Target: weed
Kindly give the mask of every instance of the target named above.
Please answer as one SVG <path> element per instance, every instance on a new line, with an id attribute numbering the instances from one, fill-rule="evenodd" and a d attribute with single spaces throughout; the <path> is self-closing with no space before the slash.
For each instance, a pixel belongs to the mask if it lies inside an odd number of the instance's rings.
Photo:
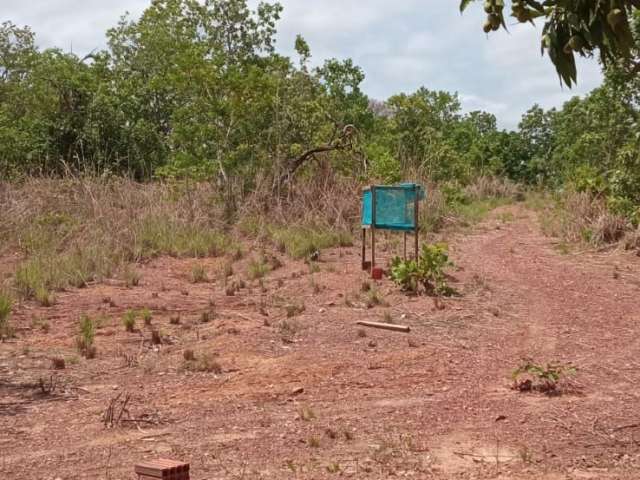
<path id="1" fill-rule="evenodd" d="M 203 311 L 200 315 L 200 322 L 203 323 L 208 323 L 213 319 L 215 315 L 213 312 L 207 311 Z"/>
<path id="2" fill-rule="evenodd" d="M 133 310 L 129 309 L 123 316 L 122 321 L 124 327 L 127 332 L 134 332 L 136 323 L 137 313 Z"/>
<path id="3" fill-rule="evenodd" d="M 271 271 L 271 267 L 264 257 L 265 256 L 259 256 L 261 257 L 251 259 L 248 265 L 248 273 L 249 279 L 254 280 L 263 278 L 267 274 Z"/>
<path id="4" fill-rule="evenodd" d="M 316 415 L 313 409 L 307 405 L 302 405 L 298 411 L 298 415 L 301 420 L 309 422 L 315 419 Z"/>
<path id="5" fill-rule="evenodd" d="M 65 361 L 71 365 L 75 365 L 78 364 L 80 360 L 78 356 L 72 355 L 74 356 L 67 357 Z"/>
<path id="6" fill-rule="evenodd" d="M 126 287 L 131 288 L 139 285 L 141 276 L 137 270 L 128 266 L 127 266 L 124 271 L 123 275 Z"/>
<path id="7" fill-rule="evenodd" d="M 342 431 L 344 438 L 348 441 L 352 441 L 354 438 L 354 434 L 349 430 L 346 429 Z"/>
<path id="8" fill-rule="evenodd" d="M 181 321 L 181 319 L 179 315 L 175 315 L 171 316 L 169 321 L 171 325 L 179 325 Z"/>
<path id="9" fill-rule="evenodd" d="M 311 274 L 318 273 L 321 271 L 320 266 L 316 261 L 310 261 L 309 264 L 309 271 Z"/>
<path id="10" fill-rule="evenodd" d="M 54 357 L 51 359 L 52 369 L 57 370 L 62 370 L 66 368 L 66 363 L 64 358 L 62 357 Z"/>
<path id="11" fill-rule="evenodd" d="M 370 281 L 366 280 L 364 280 L 361 285 L 361 291 L 365 293 L 370 291 L 371 289 L 371 285 Z"/>
<path id="12" fill-rule="evenodd" d="M 9 321 L 10 319 L 13 307 L 13 301 L 9 294 L 0 290 L 0 338 L 2 339 L 13 336 L 13 331 Z"/>
<path id="13" fill-rule="evenodd" d="M 312 448 L 319 448 L 320 446 L 320 439 L 316 436 L 310 436 L 307 441 L 307 444 Z"/>
<path id="14" fill-rule="evenodd" d="M 278 326 L 280 334 L 285 337 L 289 337 L 294 336 L 297 332 L 301 330 L 301 325 L 294 320 L 289 319 L 285 319 L 280 322 Z"/>
<path id="15" fill-rule="evenodd" d="M 225 280 L 230 277 L 234 274 L 233 264 L 232 262 L 227 260 L 223 264 L 220 271 L 223 281 L 227 281 Z"/>
<path id="16" fill-rule="evenodd" d="M 376 289 L 370 289 L 366 295 L 365 306 L 370 309 L 376 306 L 385 305 L 386 303 L 379 293 Z"/>
<path id="17" fill-rule="evenodd" d="M 152 322 L 152 313 L 149 308 L 145 307 L 140 311 L 140 315 L 144 322 L 145 326 L 150 326 Z"/>
<path id="18" fill-rule="evenodd" d="M 192 267 L 190 281 L 195 284 L 198 283 L 206 283 L 208 280 L 206 269 L 201 265 L 199 264 Z"/>
<path id="19" fill-rule="evenodd" d="M 524 360 L 522 364 L 512 372 L 513 388 L 520 391 L 537 391 L 551 395 L 557 393 L 559 384 L 563 379 L 576 373 L 576 368 L 570 365 L 566 365 L 558 363 L 548 363 L 545 365 L 537 364 L 530 360 Z"/>
<path id="20" fill-rule="evenodd" d="M 284 306 L 287 318 L 291 318 L 296 316 L 304 312 L 305 310 L 305 305 L 302 303 L 291 303 Z"/>
<path id="21" fill-rule="evenodd" d="M 50 307 L 54 305 L 56 301 L 55 295 L 46 288 L 42 286 L 38 286 L 35 291 L 34 298 L 41 306 L 46 307 Z"/>
<path id="22" fill-rule="evenodd" d="M 386 310 L 383 315 L 383 319 L 385 323 L 393 324 L 394 322 L 393 317 L 390 311 L 388 310 Z"/>
<path id="23" fill-rule="evenodd" d="M 326 468 L 327 472 L 336 474 L 341 472 L 341 468 L 339 463 L 337 462 L 333 462 L 326 466 Z"/>
<path id="24" fill-rule="evenodd" d="M 357 330 L 357 335 L 359 338 L 363 338 L 367 337 L 367 333 L 365 329 L 361 328 Z"/>
<path id="25" fill-rule="evenodd" d="M 207 353 L 197 357 L 193 360 L 185 360 L 185 369 L 192 371 L 199 372 L 204 372 L 209 373 L 220 374 L 224 371 L 221 366 L 215 358 L 213 354 Z"/>
<path id="26" fill-rule="evenodd" d="M 391 273 L 391 278 L 405 291 L 417 293 L 421 286 L 428 295 L 450 295 L 455 292 L 447 285 L 445 272 L 445 268 L 454 266 L 449 259 L 446 244 L 440 244 L 428 245 L 423 245 L 421 254 L 417 260 L 402 260 L 398 257 L 394 258 L 392 262 Z"/>
<path id="27" fill-rule="evenodd" d="M 48 333 L 50 330 L 50 325 L 48 321 L 39 317 L 34 317 L 32 320 L 32 328 L 41 330 L 44 333 Z"/>
<path id="28" fill-rule="evenodd" d="M 94 322 L 88 315 L 82 315 L 79 324 L 79 334 L 76 340 L 76 345 L 80 353 L 87 359 L 94 358 L 96 353 L 96 349 L 94 343 L 96 326 Z"/>

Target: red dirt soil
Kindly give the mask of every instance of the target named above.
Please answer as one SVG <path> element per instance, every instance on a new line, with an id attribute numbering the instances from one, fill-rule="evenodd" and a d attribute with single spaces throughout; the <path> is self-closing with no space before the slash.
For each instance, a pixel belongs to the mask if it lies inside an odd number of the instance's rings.
<path id="1" fill-rule="evenodd" d="M 450 243 L 455 267 L 451 283 L 462 295 L 437 302 L 427 297 L 406 297 L 387 278 L 373 284 L 386 304 L 366 308 L 358 246 L 323 252 L 319 272 L 312 273 L 306 264 L 283 259 L 285 265 L 267 275 L 261 288 L 256 280 L 232 296 L 227 296 L 221 281 L 193 284 L 188 281 L 192 267 L 199 263 L 214 273 L 224 259 L 184 260 L 161 258 L 139 267 L 141 284 L 130 289 L 117 280 L 59 294 L 55 306 L 46 309 L 30 302 L 18 305 L 12 319 L 19 337 L 0 346 L 0 478 L 8 480 L 45 479 L 132 479 L 135 462 L 164 456 L 191 463 L 191 479 L 263 479 L 382 478 L 640 479 L 640 313 L 640 258 L 624 252 L 561 254 L 540 231 L 533 213 L 518 205 L 495 210 L 490 219 L 468 233 L 456 235 Z M 556 396 L 512 391 L 510 374 L 526 356 L 542 363 L 557 361 L 575 364 L 577 371 Z M 89 360 L 76 356 L 75 341 L 79 315 L 104 316 L 96 335 L 97 358 Z M 135 333 L 126 333 L 120 321 L 125 310 L 145 307 L 153 311 L 152 325 L 160 330 L 165 343 L 153 347 L 149 329 L 140 319 Z M 101 419 L 112 398 L 130 394 L 128 421 L 110 429 Z M 184 349 L 193 349 L 198 359 L 208 352 L 223 370 L 219 373 L 185 370 Z M 357 320 L 383 321 L 387 311 L 395 322 L 412 326 L 410 335 L 355 326 Z M 287 320 L 285 303 L 304 303 L 305 311 Z M 52 394 L 41 394 L 37 382 L 53 378 L 57 385 Z M 52 370 L 51 357 L 67 357 L 65 370 Z M 246 272 L 247 257 L 233 265 L 237 277 Z M 200 322 L 201 312 L 216 310 L 209 323 Z M 45 319 L 51 327 L 46 333 L 33 318 Z M 170 324 L 170 317 L 180 314 L 181 324 Z"/>

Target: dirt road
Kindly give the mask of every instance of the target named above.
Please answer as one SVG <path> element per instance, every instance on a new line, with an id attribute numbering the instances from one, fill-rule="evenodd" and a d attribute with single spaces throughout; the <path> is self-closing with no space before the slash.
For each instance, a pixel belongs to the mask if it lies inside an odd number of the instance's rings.
<path id="1" fill-rule="evenodd" d="M 192 479 L 397 478 L 631 479 L 640 478 L 640 310 L 640 258 L 624 252 L 562 254 L 539 230 L 534 213 L 516 206 L 500 209 L 470 233 L 457 235 L 451 242 L 451 255 L 457 266 L 452 284 L 462 295 L 437 305 L 430 297 L 410 298 L 398 292 L 388 279 L 374 285 L 375 295 L 364 291 L 357 246 L 324 253 L 317 273 L 303 263 L 287 260 L 261 282 L 253 281 L 233 296 L 227 296 L 222 282 L 191 284 L 188 277 L 195 260 L 159 259 L 140 267 L 141 285 L 131 289 L 115 281 L 61 294 L 52 308 L 21 304 L 14 316 L 19 339 L 0 345 L 0 477 L 4 479 L 133 479 L 133 463 L 146 458 L 169 457 L 191 462 Z M 525 357 L 540 363 L 558 361 L 578 368 L 561 396 L 512 391 L 510 375 Z M 79 359 L 73 346 L 81 313 L 100 319 L 96 360 Z M 150 308 L 164 344 L 152 346 L 149 328 L 139 322 L 137 333 L 125 333 L 120 320 L 126 309 Z M 131 397 L 123 418 L 134 419 L 114 428 L 102 421 L 109 402 L 120 394 Z M 362 329 L 354 324 L 359 320 L 389 321 L 411 325 L 411 334 Z M 185 366 L 183 350 L 193 349 L 198 360 L 207 357 L 210 372 L 198 372 Z M 65 370 L 51 370 L 51 356 L 67 358 Z M 237 277 L 245 277 L 247 258 L 233 266 Z M 211 273 L 220 267 L 221 258 L 202 262 Z M 53 394 L 42 394 L 39 380 L 50 386 L 53 376 Z M 211 321 L 203 323 L 202 312 L 210 312 Z"/>

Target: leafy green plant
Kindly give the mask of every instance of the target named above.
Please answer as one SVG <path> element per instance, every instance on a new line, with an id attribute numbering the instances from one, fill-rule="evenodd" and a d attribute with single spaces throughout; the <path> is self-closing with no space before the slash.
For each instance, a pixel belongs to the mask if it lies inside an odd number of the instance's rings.
<path id="1" fill-rule="evenodd" d="M 441 243 L 432 245 L 424 244 L 421 253 L 417 260 L 403 260 L 397 257 L 392 260 L 391 273 L 392 280 L 401 287 L 403 291 L 418 293 L 421 288 L 429 295 L 450 295 L 454 293 L 453 289 L 447 285 L 446 278 L 445 269 L 454 265 L 449 259 L 447 244 Z"/>
<path id="2" fill-rule="evenodd" d="M 520 391 L 537 391 L 549 394 L 557 393 L 559 384 L 563 379 L 576 373 L 576 368 L 571 365 L 567 365 L 558 363 L 537 364 L 530 360 L 524 360 L 522 364 L 512 372 L 513 388 Z"/>
<path id="3" fill-rule="evenodd" d="M 76 345 L 80 353 L 86 358 L 94 358 L 96 353 L 96 348 L 94 343 L 96 327 L 94 322 L 88 315 L 82 315 L 79 324 L 79 333 L 76 339 Z"/>

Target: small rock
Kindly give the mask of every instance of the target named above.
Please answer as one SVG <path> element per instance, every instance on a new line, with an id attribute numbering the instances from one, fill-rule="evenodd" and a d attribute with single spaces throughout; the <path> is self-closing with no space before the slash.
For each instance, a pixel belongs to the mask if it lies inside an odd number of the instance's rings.
<path id="1" fill-rule="evenodd" d="M 302 387 L 298 387 L 294 389 L 293 389 L 291 393 L 291 395 L 298 395 L 304 393 L 304 388 Z"/>
<path id="2" fill-rule="evenodd" d="M 317 311 L 322 314 L 323 312 L 324 314 L 326 310 L 323 308 L 321 308 Z"/>
<path id="3" fill-rule="evenodd" d="M 374 340 L 370 340 L 368 344 L 369 347 L 374 348 L 377 346 L 377 342 Z"/>

